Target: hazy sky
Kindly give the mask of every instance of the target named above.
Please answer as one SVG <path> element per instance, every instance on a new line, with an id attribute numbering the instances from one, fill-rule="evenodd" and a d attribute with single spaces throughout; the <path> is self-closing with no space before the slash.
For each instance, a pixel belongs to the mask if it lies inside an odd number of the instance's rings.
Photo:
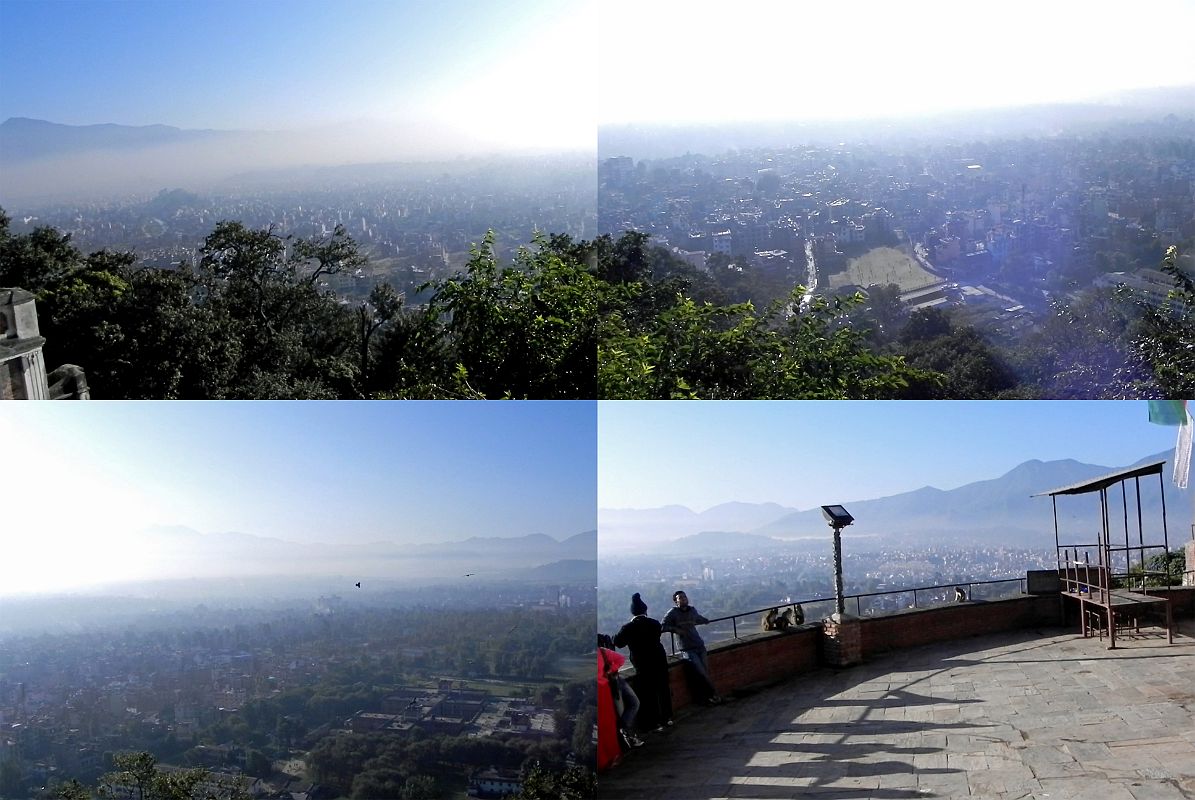
<path id="1" fill-rule="evenodd" d="M 724 402 L 705 401 L 693 403 L 601 403 L 598 412 L 599 448 L 598 501 L 601 508 L 649 508 L 678 503 L 699 512 L 727 501 L 774 502 L 803 510 L 823 504 L 886 496 L 930 485 L 944 490 L 999 476 L 1026 460 L 1068 459 L 1116 468 L 1175 446 L 1178 428 L 1150 424 L 1145 401 L 938 401 Z"/>
<path id="2" fill-rule="evenodd" d="M 26 116 L 66 123 L 167 124 L 190 128 L 291 129 L 377 119 L 411 135 L 414 121 L 433 139 L 455 130 L 505 147 L 593 147 L 596 123 L 871 116 L 1080 99 L 1135 88 L 1195 84 L 1195 62 L 1181 33 L 1195 30 L 1195 3 L 1190 0 L 1069 0 L 983 4 L 930 0 L 842 0 L 832 3 L 766 1 L 732 4 L 682 0 L 521 0 L 515 4 L 487 0 L 141 0 L 1 0 L 0 5 L 0 118 Z"/>
<path id="3" fill-rule="evenodd" d="M 595 528 L 595 407 L 593 403 L 453 402 L 356 403 L 341 402 L 108 403 L 6 403 L 0 410 L 0 439 L 5 459 L 3 494 L 6 499 L 0 536 L 5 563 L 28 576 L 82 574 L 129 556 L 102 547 L 105 538 L 154 524 L 185 525 L 205 533 L 235 531 L 302 542 L 430 542 L 543 533 L 561 539 Z"/>
<path id="4" fill-rule="evenodd" d="M 411 136 L 413 122 L 427 138 L 462 132 L 497 147 L 593 147 L 595 135 L 592 101 L 594 50 L 590 1 L 523 0 L 513 4 L 472 0 L 147 0 L 0 0 L 0 119 L 21 115 L 69 124 L 113 123 L 140 125 L 156 123 L 192 128 L 278 130 L 373 120 L 393 125 Z"/>
<path id="5" fill-rule="evenodd" d="M 821 3 L 780 0 L 730 4 L 705 0 L 658 0 L 650 3 L 613 0 L 601 4 L 600 119 L 605 123 L 848 118 L 895 115 L 1081 99 L 1135 88 L 1195 84 L 1189 32 L 1195 29 L 1195 3 L 1190 0 L 1146 0 L 1126 4 L 1118 0 L 1008 0 L 998 3 L 970 3 L 951 0 L 841 0 Z"/>

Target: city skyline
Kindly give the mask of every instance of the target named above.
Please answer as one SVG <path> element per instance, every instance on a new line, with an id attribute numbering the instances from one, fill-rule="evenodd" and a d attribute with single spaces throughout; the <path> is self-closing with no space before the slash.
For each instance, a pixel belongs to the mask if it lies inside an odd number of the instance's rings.
<path id="1" fill-rule="evenodd" d="M 1149 423 L 1147 401 L 724 401 L 707 401 L 693 404 L 607 403 L 599 404 L 598 497 L 599 509 L 647 509 L 679 504 L 699 513 L 727 502 L 772 503 L 804 510 L 826 503 L 880 498 L 929 486 L 945 490 L 996 477 L 1029 460 L 1074 460 L 1116 469 L 1175 446 L 1177 428 Z M 1169 484 L 1172 461 L 1168 458 L 1166 477 Z"/>
<path id="2" fill-rule="evenodd" d="M 20 534 L 6 540 L 6 557 L 24 566 L 5 583 L 7 592 L 64 590 L 90 584 L 145 577 L 140 570 L 155 554 L 133 549 L 139 532 L 155 526 L 185 526 L 206 534 L 236 532 L 300 543 L 358 546 L 387 540 L 401 546 L 489 537 L 509 538 L 539 533 L 561 540 L 595 528 L 595 418 L 593 403 L 159 403 L 7 404 L 0 419 L 7 454 L 20 466 L 7 478 L 6 495 L 19 498 L 4 527 Z"/>

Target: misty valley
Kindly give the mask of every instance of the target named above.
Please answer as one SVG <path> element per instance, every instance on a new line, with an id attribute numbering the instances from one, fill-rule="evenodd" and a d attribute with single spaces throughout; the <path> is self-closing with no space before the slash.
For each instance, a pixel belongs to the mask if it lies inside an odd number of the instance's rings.
<path id="1" fill-rule="evenodd" d="M 149 753 L 159 765 L 204 769 L 260 796 L 295 791 L 347 796 L 438 797 L 465 791 L 474 774 L 493 767 L 516 776 L 533 768 L 559 773 L 592 757 L 593 688 L 591 663 L 594 607 L 592 581 L 573 585 L 511 582 L 466 582 L 414 590 L 345 583 L 339 591 L 305 596 L 292 580 L 289 591 L 271 598 L 269 579 L 255 597 L 244 590 L 230 598 L 191 591 L 162 596 L 10 598 L 0 602 L 0 619 L 29 621 L 26 631 L 3 633 L 0 648 L 1 795 L 34 796 L 75 780 L 89 786 L 105 779 L 121 752 Z M 57 622 L 42 628 L 43 613 Z"/>

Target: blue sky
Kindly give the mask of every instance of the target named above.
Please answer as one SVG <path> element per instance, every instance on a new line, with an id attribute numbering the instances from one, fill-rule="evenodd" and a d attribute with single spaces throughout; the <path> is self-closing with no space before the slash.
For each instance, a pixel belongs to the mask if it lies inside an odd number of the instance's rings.
<path id="1" fill-rule="evenodd" d="M 676 503 L 700 511 L 728 501 L 772 502 L 803 509 L 823 504 L 886 496 L 931 485 L 944 490 L 999 476 L 1026 460 L 1070 459 L 1117 468 L 1175 446 L 1178 429 L 1150 424 L 1145 401 L 1077 401 L 711 402 L 690 403 L 602 403 L 599 408 L 599 505 L 603 508 L 650 508 Z"/>
<path id="2" fill-rule="evenodd" d="M 137 125 L 158 123 L 190 128 L 279 130 L 367 120 L 446 127 L 504 127 L 516 132 L 530 130 L 526 118 L 540 95 L 553 98 L 554 116 L 584 115 L 583 93 L 593 61 L 583 39 L 591 4 L 586 0 L 561 3 L 533 0 L 510 4 L 472 0 L 343 0 L 0 0 L 0 119 L 21 115 L 69 124 L 114 123 Z M 541 120 L 540 128 L 554 135 L 568 132 L 558 118 L 554 127 Z"/>
<path id="3" fill-rule="evenodd" d="M 1195 29 L 1195 4 L 1187 0 L 1139 0 L 1128 9 L 1120 0 L 1045 3 L 1011 0 L 996 6 L 942 0 L 807 2 L 768 0 L 729 6 L 709 0 L 606 0 L 340 0 L 0 0 L 0 118 L 27 116 L 65 123 L 167 124 L 192 128 L 285 129 L 370 120 L 485 132 L 494 142 L 575 145 L 592 142 L 595 123 L 875 116 L 1082 99 L 1136 88 L 1195 84 L 1195 61 L 1172 33 Z"/>
<path id="4" fill-rule="evenodd" d="M 23 528 L 18 517 L 10 530 L 84 536 L 151 524 L 185 525 L 203 532 L 236 531 L 297 541 L 356 542 L 380 541 L 425 542 L 543 533 L 561 539 L 595 528 L 595 407 L 593 403 L 449 402 L 329 403 L 95 403 L 4 404 L 0 412 L 0 430 L 7 464 L 22 464 L 22 470 L 6 470 L 5 495 L 18 498 L 29 513 Z"/>

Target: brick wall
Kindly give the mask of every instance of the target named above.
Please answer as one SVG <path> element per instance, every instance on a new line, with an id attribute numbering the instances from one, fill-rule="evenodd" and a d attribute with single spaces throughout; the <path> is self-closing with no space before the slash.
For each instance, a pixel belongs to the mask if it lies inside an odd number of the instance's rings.
<path id="1" fill-rule="evenodd" d="M 1024 596 L 1003 600 L 954 604 L 927 609 L 914 609 L 880 617 L 865 617 L 860 619 L 863 658 L 883 652 L 936 642 L 1034 626 L 1055 626 L 1059 624 L 1060 607 L 1058 595 L 1048 596 Z M 826 666 L 821 623 L 811 623 L 791 631 L 755 634 L 736 641 L 719 643 L 711 647 L 709 657 L 711 672 L 718 691 L 724 695 L 748 688 L 760 687 Z M 678 710 L 692 704 L 683 662 L 674 659 L 669 674 L 674 709 Z M 1195 604 L 1195 591 L 1190 601 Z"/>
<path id="2" fill-rule="evenodd" d="M 1195 586 L 1190 587 L 1174 587 L 1169 589 L 1159 588 L 1150 588 L 1147 593 L 1170 597 L 1174 619 L 1195 617 Z"/>
<path id="3" fill-rule="evenodd" d="M 834 621 L 834 616 L 823 621 L 823 660 L 826 665 L 836 667 L 843 667 L 860 663 L 863 659 L 862 636 L 862 621 L 857 618 L 847 616 L 838 621 Z"/>
<path id="4" fill-rule="evenodd" d="M 717 690 L 724 695 L 742 689 L 774 683 L 793 675 L 814 670 L 821 665 L 821 624 L 807 624 L 790 631 L 754 634 L 735 641 L 720 643 L 713 646 L 709 654 L 710 669 Z M 676 659 L 670 668 L 670 683 L 674 709 L 680 709 L 693 703 L 684 662 Z"/>
<path id="5" fill-rule="evenodd" d="M 952 604 L 926 609 L 912 609 L 885 616 L 859 618 L 864 658 L 899 649 L 1017 629 L 1062 626 L 1060 598 L 1056 595 L 1024 596 L 1001 600 Z M 755 634 L 736 641 L 715 644 L 709 652 L 710 667 L 718 691 L 724 695 L 748 688 L 760 687 L 827 666 L 821 624 L 811 623 L 791 631 Z M 673 658 L 669 674 L 674 708 L 678 710 L 692 704 L 683 662 Z M 1175 619 L 1195 617 L 1195 587 L 1152 591 L 1171 596 Z"/>
<path id="6" fill-rule="evenodd" d="M 913 609 L 878 617 L 862 618 L 863 653 L 865 658 L 875 654 L 926 644 L 1036 626 L 1053 626 L 1061 623 L 1059 596 L 1027 596 L 984 602 L 968 602 L 925 609 Z"/>

